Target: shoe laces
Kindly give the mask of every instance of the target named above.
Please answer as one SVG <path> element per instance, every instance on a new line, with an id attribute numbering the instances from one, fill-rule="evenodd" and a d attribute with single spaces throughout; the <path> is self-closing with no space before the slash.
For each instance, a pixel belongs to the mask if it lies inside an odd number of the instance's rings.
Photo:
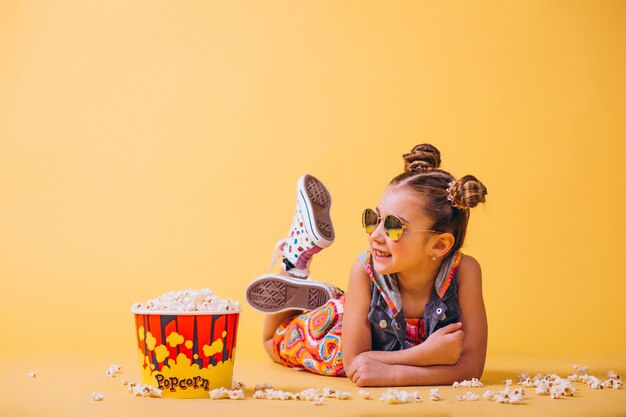
<path id="1" fill-rule="evenodd" d="M 271 271 L 277 259 L 280 255 L 283 255 L 283 247 L 287 239 L 283 238 L 283 239 L 279 240 L 275 246 L 273 255 L 269 270 Z"/>

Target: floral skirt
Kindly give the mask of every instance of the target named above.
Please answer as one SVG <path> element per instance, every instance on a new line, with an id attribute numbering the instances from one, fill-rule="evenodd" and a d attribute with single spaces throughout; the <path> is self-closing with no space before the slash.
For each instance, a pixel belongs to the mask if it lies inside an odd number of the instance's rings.
<path id="1" fill-rule="evenodd" d="M 326 304 L 318 308 L 290 318 L 281 324 L 276 331 L 273 338 L 273 349 L 275 356 L 283 365 L 300 369 L 304 369 L 317 374 L 331 376 L 345 376 L 342 357 L 341 341 L 343 310 L 345 295 L 340 298 L 329 300 Z"/>

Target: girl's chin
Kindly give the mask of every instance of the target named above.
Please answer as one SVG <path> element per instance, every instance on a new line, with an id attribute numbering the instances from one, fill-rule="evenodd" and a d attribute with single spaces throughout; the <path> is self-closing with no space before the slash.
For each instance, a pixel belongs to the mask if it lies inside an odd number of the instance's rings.
<path id="1" fill-rule="evenodd" d="M 380 258 L 378 257 L 374 257 L 373 261 L 374 265 L 374 269 L 378 272 L 384 274 L 388 274 L 392 273 L 391 268 L 391 257 Z"/>

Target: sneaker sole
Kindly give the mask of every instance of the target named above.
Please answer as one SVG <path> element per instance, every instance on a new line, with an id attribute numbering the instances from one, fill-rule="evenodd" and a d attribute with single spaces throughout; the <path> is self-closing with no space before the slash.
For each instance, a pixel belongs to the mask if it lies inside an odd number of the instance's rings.
<path id="1" fill-rule="evenodd" d="M 305 219 L 305 228 L 310 234 L 313 239 L 313 243 L 322 248 L 328 247 L 334 240 L 334 230 L 330 216 L 330 208 L 332 200 L 329 192 L 322 182 L 310 175 L 304 175 L 299 179 L 298 186 L 298 205 Z"/>
<path id="2" fill-rule="evenodd" d="M 325 288 L 318 283 L 305 280 L 292 279 L 285 277 L 273 275 L 266 275 L 258 278 L 250 284 L 246 291 L 247 302 L 256 310 L 267 313 L 275 313 L 288 310 L 312 310 L 325 304 L 332 296 L 329 290 Z"/>

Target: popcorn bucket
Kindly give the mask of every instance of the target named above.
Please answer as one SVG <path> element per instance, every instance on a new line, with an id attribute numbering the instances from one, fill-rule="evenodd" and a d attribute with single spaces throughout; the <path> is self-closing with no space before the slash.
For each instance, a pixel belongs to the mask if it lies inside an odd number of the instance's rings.
<path id="1" fill-rule="evenodd" d="M 231 389 L 239 311 L 213 312 L 159 312 L 133 309 L 143 382 L 161 390 L 164 397 L 187 398 L 202 398 L 209 397 L 209 391 L 221 387 Z"/>

